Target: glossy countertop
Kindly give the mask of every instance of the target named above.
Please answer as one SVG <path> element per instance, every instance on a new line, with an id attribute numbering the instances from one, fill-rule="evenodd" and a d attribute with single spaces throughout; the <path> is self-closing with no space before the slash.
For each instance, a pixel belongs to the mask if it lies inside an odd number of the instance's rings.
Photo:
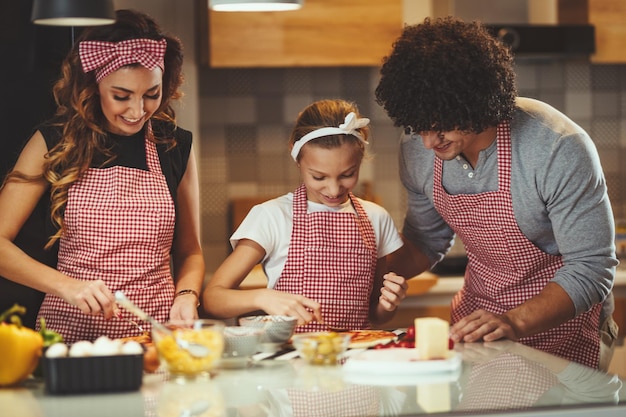
<path id="1" fill-rule="evenodd" d="M 102 417 L 106 416 L 127 417 L 153 416 L 157 417 L 210 416 L 230 417 L 345 416 L 412 416 L 434 414 L 441 416 L 467 415 L 574 416 L 588 416 L 596 412 L 605 417 L 626 415 L 626 389 L 619 377 L 579 365 L 510 341 L 488 343 L 457 344 L 454 351 L 462 360 L 458 368 L 451 371 L 397 375 L 381 373 L 367 374 L 347 373 L 343 366 L 314 366 L 306 364 L 293 352 L 269 359 L 266 354 L 256 355 L 256 361 L 241 369 L 217 369 L 211 377 L 193 381 L 170 381 L 166 373 L 145 374 L 140 390 L 125 393 L 69 395 L 52 395 L 47 393 L 42 379 L 30 379 L 22 387 L 0 390 L 0 415 L 27 417 Z M 360 350 L 353 350 L 350 355 L 358 354 Z"/>

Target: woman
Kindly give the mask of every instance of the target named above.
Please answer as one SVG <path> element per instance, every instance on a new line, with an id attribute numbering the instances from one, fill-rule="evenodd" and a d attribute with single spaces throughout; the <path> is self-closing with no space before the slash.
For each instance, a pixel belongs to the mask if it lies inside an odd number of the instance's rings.
<path id="1" fill-rule="evenodd" d="M 0 275 L 46 294 L 39 313 L 46 321 L 47 327 L 62 334 L 68 344 L 78 340 L 93 340 L 99 336 L 124 337 L 138 331 L 127 319 L 129 314 L 117 309 L 113 293 L 119 289 L 140 307 L 159 320 L 197 318 L 198 293 L 205 273 L 199 235 L 198 183 L 194 156 L 191 152 L 191 133 L 177 126 L 171 101 L 181 97 L 183 48 L 179 40 L 163 33 L 152 18 L 136 11 L 119 10 L 116 24 L 86 29 L 63 62 L 61 76 L 53 90 L 58 108 L 54 119 L 40 126 L 24 148 L 13 170 L 7 177 L 0 194 Z M 56 230 L 46 245 L 60 244 L 56 270 L 41 264 L 20 251 L 12 241 L 38 202 L 50 198 L 51 218 Z"/>

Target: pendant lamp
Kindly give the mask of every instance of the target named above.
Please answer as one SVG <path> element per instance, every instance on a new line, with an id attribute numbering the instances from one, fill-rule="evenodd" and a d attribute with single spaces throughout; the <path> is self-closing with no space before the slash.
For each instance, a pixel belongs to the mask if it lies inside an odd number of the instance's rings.
<path id="1" fill-rule="evenodd" d="M 113 0 L 34 0 L 31 17 L 31 21 L 35 24 L 57 26 L 95 26 L 113 24 L 115 21 L 115 12 L 113 4 Z"/>
<path id="2" fill-rule="evenodd" d="M 208 0 L 209 6 L 210 9 L 217 12 L 221 11 L 228 12 L 256 12 L 279 11 L 290 11 L 300 9 L 302 6 L 303 0 Z"/>

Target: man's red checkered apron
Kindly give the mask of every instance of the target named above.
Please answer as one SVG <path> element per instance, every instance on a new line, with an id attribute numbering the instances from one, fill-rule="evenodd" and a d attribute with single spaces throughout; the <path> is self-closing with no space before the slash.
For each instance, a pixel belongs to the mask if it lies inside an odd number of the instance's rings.
<path id="1" fill-rule="evenodd" d="M 81 280 L 103 280 L 111 291 L 121 290 L 135 303 L 159 321 L 167 321 L 173 300 L 174 288 L 169 266 L 175 219 L 175 207 L 162 172 L 155 144 L 149 140 L 151 130 L 149 124 L 146 128 L 145 148 L 148 171 L 118 166 L 103 169 L 90 169 L 70 188 L 64 216 L 66 231 L 60 241 L 57 267 L 60 272 Z M 93 340 L 103 335 L 115 338 L 138 335 L 137 329 L 126 321 L 118 319 L 104 320 L 102 316 L 90 316 L 82 313 L 77 307 L 70 305 L 58 297 L 47 294 L 38 315 L 45 317 L 47 327 L 56 331 L 64 336 L 66 343 L 72 343 L 78 340 Z M 131 314 L 122 309 L 122 315 L 135 319 Z M 143 330 L 149 330 L 149 325 L 145 322 Z"/>
<path id="2" fill-rule="evenodd" d="M 295 328 L 297 332 L 324 331 L 327 326 L 344 329 L 363 329 L 371 327 L 368 317 L 370 295 L 372 290 L 377 258 L 377 248 L 373 228 L 365 211 L 355 197 L 350 193 L 350 199 L 357 213 L 337 212 L 321 212 L 307 213 L 307 198 L 305 185 L 301 185 L 294 193 L 293 206 L 293 228 L 288 255 L 284 268 L 274 288 L 280 291 L 303 295 L 320 303 L 325 324 L 313 323 Z"/>
<path id="3" fill-rule="evenodd" d="M 510 190 L 511 182 L 511 146 L 510 127 L 508 123 L 503 123 L 497 127 L 498 191 L 475 194 L 449 195 L 443 188 L 441 180 L 443 165 L 441 159 L 434 157 L 434 204 L 438 211 L 464 243 L 469 259 L 463 287 L 452 300 L 452 323 L 478 309 L 483 309 L 497 314 L 501 314 L 517 306 L 539 293 L 549 282 L 557 270 L 563 266 L 562 258 L 545 253 L 538 248 L 520 231 L 515 218 Z M 597 367 L 599 358 L 599 317 L 601 306 L 596 304 L 592 309 L 553 329 L 539 334 L 521 339 L 520 342 L 538 349 L 593 367 Z"/>
<path id="4" fill-rule="evenodd" d="M 545 393 L 560 383 L 555 374 L 542 365 L 509 353 L 503 354 L 485 363 L 473 363 L 465 382 L 463 383 L 461 399 L 455 411 L 467 411 L 471 412 L 480 411 L 522 409 L 529 408 L 536 404 Z"/>

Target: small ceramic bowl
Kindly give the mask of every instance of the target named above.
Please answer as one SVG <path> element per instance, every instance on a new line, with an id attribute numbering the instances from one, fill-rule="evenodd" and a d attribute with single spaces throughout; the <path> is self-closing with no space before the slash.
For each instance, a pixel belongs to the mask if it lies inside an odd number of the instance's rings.
<path id="1" fill-rule="evenodd" d="M 333 332 L 317 332 L 313 333 L 302 333 L 292 337 L 292 343 L 300 355 L 308 364 L 315 365 L 336 365 L 340 363 L 350 343 L 351 337 L 349 334 L 345 334 Z"/>
<path id="2" fill-rule="evenodd" d="M 224 350 L 221 361 L 221 367 L 242 367 L 247 365 L 250 359 L 259 349 L 259 345 L 262 333 L 262 329 L 252 327 L 240 326 L 227 326 L 224 330 Z"/>
<path id="3" fill-rule="evenodd" d="M 261 315 L 257 316 L 240 317 L 240 326 L 253 327 L 262 330 L 261 343 L 277 344 L 278 345 L 287 343 L 293 334 L 298 320 L 294 317 L 278 315 Z"/>

